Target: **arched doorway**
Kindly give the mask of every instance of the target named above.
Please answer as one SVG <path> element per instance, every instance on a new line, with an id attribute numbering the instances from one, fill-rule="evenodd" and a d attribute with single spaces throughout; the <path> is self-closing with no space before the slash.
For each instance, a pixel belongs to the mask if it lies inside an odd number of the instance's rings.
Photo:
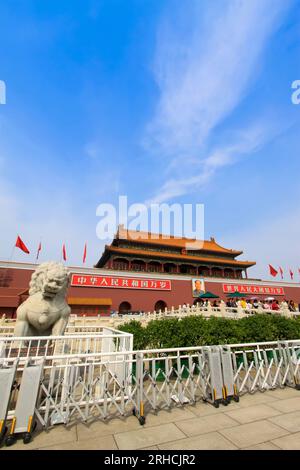
<path id="1" fill-rule="evenodd" d="M 145 261 L 136 259 L 131 261 L 131 270 L 134 271 L 146 271 L 146 265 Z"/>
<path id="2" fill-rule="evenodd" d="M 125 301 L 123 301 L 119 306 L 119 314 L 125 314 L 131 311 L 131 304 L 129 302 Z"/>
<path id="3" fill-rule="evenodd" d="M 212 277 L 220 278 L 223 277 L 223 273 L 222 269 L 217 267 L 213 267 L 212 270 Z"/>
<path id="4" fill-rule="evenodd" d="M 209 275 L 209 268 L 206 266 L 199 266 L 198 271 L 198 275 L 203 276 L 205 277 Z"/>
<path id="5" fill-rule="evenodd" d="M 160 300 L 156 302 L 154 308 L 154 309 L 157 313 L 159 310 L 164 311 L 167 306 L 167 305 L 165 301 Z"/>
<path id="6" fill-rule="evenodd" d="M 193 275 L 197 274 L 197 268 L 192 265 L 185 264 L 181 264 L 183 265 L 180 265 L 180 273 L 183 274 L 188 274 Z"/>
<path id="7" fill-rule="evenodd" d="M 177 273 L 177 268 L 176 264 L 172 263 L 165 263 L 163 267 L 164 268 L 164 272 L 167 273 Z"/>
<path id="8" fill-rule="evenodd" d="M 127 259 L 123 258 L 115 258 L 113 261 L 113 269 L 120 270 L 129 270 L 129 263 Z"/>
<path id="9" fill-rule="evenodd" d="M 161 272 L 162 270 L 162 266 L 160 262 L 154 261 L 150 261 L 148 264 L 148 271 L 151 272 Z"/>
<path id="10" fill-rule="evenodd" d="M 232 269 L 228 268 L 227 267 L 224 271 L 224 277 L 227 278 L 232 278 L 236 277 L 234 275 L 234 271 Z"/>

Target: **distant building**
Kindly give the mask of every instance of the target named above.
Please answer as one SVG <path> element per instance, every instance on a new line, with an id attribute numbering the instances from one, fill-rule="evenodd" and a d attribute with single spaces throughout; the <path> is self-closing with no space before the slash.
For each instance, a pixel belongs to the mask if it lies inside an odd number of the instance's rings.
<path id="1" fill-rule="evenodd" d="M 227 278 L 240 279 L 247 276 L 247 269 L 257 263 L 254 262 L 235 260 L 244 252 L 225 248 L 216 243 L 214 238 L 203 241 L 197 241 L 185 238 L 167 237 L 161 234 L 154 234 L 143 232 L 129 231 L 120 225 L 116 235 L 110 246 L 106 244 L 104 252 L 95 267 L 116 270 L 140 272 L 150 272 L 169 274 L 184 274 L 203 277 Z M 193 244 L 192 249 L 188 246 Z"/>

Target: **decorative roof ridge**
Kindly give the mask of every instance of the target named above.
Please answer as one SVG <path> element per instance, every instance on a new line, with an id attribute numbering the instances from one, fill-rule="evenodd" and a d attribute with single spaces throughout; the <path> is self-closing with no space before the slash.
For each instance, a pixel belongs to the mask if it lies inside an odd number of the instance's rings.
<path id="1" fill-rule="evenodd" d="M 141 243 L 156 244 L 161 242 L 166 245 L 168 240 L 174 243 L 169 243 L 182 249 L 184 245 L 186 249 L 189 249 L 188 244 L 192 245 L 199 243 L 199 248 L 197 249 L 202 249 L 206 251 L 221 251 L 232 254 L 239 255 L 243 254 L 243 250 L 237 250 L 229 249 L 225 248 L 216 242 L 214 237 L 211 237 L 210 240 L 203 240 L 191 239 L 184 237 L 179 237 L 174 235 L 170 235 L 159 233 L 129 230 L 122 223 L 118 227 L 115 239 L 126 239 L 130 241 L 136 241 Z M 177 241 L 182 243 L 176 243 Z"/>

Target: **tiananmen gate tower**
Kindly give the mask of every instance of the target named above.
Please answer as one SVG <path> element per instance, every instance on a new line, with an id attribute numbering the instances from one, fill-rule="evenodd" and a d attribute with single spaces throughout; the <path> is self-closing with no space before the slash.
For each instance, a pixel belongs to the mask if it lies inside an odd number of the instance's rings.
<path id="1" fill-rule="evenodd" d="M 83 315 L 109 315 L 112 310 L 122 312 L 132 312 L 162 310 L 184 304 L 194 304 L 201 292 L 210 291 L 224 299 L 231 293 L 236 291 L 259 298 L 271 296 L 281 300 L 285 298 L 300 302 L 300 285 L 294 282 L 266 281 L 249 277 L 248 269 L 255 265 L 254 261 L 239 260 L 244 251 L 230 249 L 220 246 L 213 238 L 204 241 L 129 230 L 119 225 L 116 235 L 110 245 L 106 245 L 103 253 L 93 268 L 77 267 L 69 267 L 71 281 L 68 293 L 68 302 L 74 314 Z M 27 298 L 30 278 L 37 265 L 35 264 L 0 261 L 0 315 L 4 314 L 8 317 L 15 317 L 17 307 Z"/>

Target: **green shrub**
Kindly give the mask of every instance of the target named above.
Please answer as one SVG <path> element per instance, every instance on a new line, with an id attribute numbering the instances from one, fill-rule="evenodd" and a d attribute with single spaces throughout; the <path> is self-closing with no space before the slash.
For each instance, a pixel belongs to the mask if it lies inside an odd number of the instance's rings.
<path id="1" fill-rule="evenodd" d="M 281 340 L 300 339 L 300 319 L 288 319 L 281 316 L 263 315 L 254 315 L 237 320 L 215 317 L 207 319 L 200 316 L 191 316 L 181 319 L 177 318 L 154 320 L 150 321 L 146 327 L 142 327 L 138 321 L 134 320 L 120 327 L 119 329 L 134 334 L 134 349 L 158 349 L 210 345 L 274 341 Z"/>
<path id="2" fill-rule="evenodd" d="M 148 340 L 147 329 L 143 327 L 142 327 L 140 322 L 135 320 L 133 320 L 128 323 L 120 326 L 118 330 L 126 332 L 133 334 L 133 349 L 136 350 L 142 350 L 147 348 L 149 342 Z"/>

